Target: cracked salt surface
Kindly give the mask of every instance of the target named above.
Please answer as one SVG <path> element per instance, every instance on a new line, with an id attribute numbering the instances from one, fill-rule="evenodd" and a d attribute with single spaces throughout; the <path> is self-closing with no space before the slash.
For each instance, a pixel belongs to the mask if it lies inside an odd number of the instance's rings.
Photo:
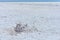
<path id="1" fill-rule="evenodd" d="M 3 3 L 1 1 L 0 6 L 0 40 L 60 40 L 60 10 L 59 12 L 60 8 L 59 10 L 60 6 L 60 3 L 52 3 L 54 2 L 50 3 L 18 3 L 20 2 L 16 3 L 17 2 L 13 3 L 15 2 L 9 3 L 5 3 L 7 2 Z M 14 30 L 14 26 L 15 27 L 17 23 L 19 23 L 20 22 L 24 24 L 28 24 L 28 29 L 27 27 L 26 31 L 20 33 L 16 33 Z M 33 32 L 28 31 L 29 29 Z M 56 6 L 57 5 L 59 6 Z"/>

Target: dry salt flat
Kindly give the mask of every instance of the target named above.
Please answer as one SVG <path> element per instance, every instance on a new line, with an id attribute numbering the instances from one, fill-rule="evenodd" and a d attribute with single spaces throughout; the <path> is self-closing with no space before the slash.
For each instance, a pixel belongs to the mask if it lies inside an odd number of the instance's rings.
<path id="1" fill-rule="evenodd" d="M 56 3 L 52 2 L 46 2 L 48 3 L 44 2 L 43 3 L 41 2 L 42 3 L 36 2 L 26 2 L 28 3 L 24 2 L 3 2 L 5 3 L 1 2 L 0 3 L 0 40 L 60 40 L 60 3 L 54 2 Z M 18 24 L 20 25 L 17 25 Z"/>

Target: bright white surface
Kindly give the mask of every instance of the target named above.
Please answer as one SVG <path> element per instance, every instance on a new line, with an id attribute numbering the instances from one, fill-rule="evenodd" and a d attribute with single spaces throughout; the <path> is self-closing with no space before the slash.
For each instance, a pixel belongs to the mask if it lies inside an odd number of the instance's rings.
<path id="1" fill-rule="evenodd" d="M 13 3 L 0 3 L 0 39 L 3 40 L 60 40 L 60 3 L 15 3 L 11 2 Z M 15 24 L 19 22 L 24 23 L 26 23 L 30 26 L 32 26 L 30 27 L 34 26 L 40 31 L 42 32 L 38 32 L 26 33 L 23 32 L 23 33 L 16 35 L 18 36 L 12 35 L 14 36 L 7 34 L 9 33 L 5 32 L 6 30 L 4 29 L 10 28 L 12 28 L 10 27 L 17 25 Z M 34 23 L 34 24 L 33 25 L 33 23 Z"/>

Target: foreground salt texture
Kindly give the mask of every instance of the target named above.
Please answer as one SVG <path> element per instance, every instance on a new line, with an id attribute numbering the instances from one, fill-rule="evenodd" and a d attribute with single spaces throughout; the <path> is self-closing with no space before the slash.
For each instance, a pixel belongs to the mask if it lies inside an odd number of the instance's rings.
<path id="1" fill-rule="evenodd" d="M 15 3 L 11 2 L 13 3 L 0 3 L 0 40 L 60 40 L 60 10 L 59 12 L 60 8 L 60 3 Z M 39 31 L 29 32 L 23 32 L 16 35 L 15 32 L 12 31 L 16 24 L 20 22 L 26 24 L 28 24 L 30 28 L 32 28 L 31 31 L 32 30 L 35 28 L 39 29 L 37 30 Z M 11 33 L 14 35 L 9 34 Z M 35 27 L 33 28 L 32 29 L 33 26 Z"/>

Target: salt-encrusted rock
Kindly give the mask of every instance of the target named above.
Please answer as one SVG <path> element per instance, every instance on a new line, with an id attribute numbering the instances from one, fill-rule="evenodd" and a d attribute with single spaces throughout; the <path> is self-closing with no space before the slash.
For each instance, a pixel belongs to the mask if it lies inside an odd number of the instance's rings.
<path id="1" fill-rule="evenodd" d="M 16 27 L 14 28 L 15 32 L 20 33 L 18 32 L 23 32 L 24 30 L 27 26 L 27 23 L 26 25 L 22 24 L 16 24 Z"/>

